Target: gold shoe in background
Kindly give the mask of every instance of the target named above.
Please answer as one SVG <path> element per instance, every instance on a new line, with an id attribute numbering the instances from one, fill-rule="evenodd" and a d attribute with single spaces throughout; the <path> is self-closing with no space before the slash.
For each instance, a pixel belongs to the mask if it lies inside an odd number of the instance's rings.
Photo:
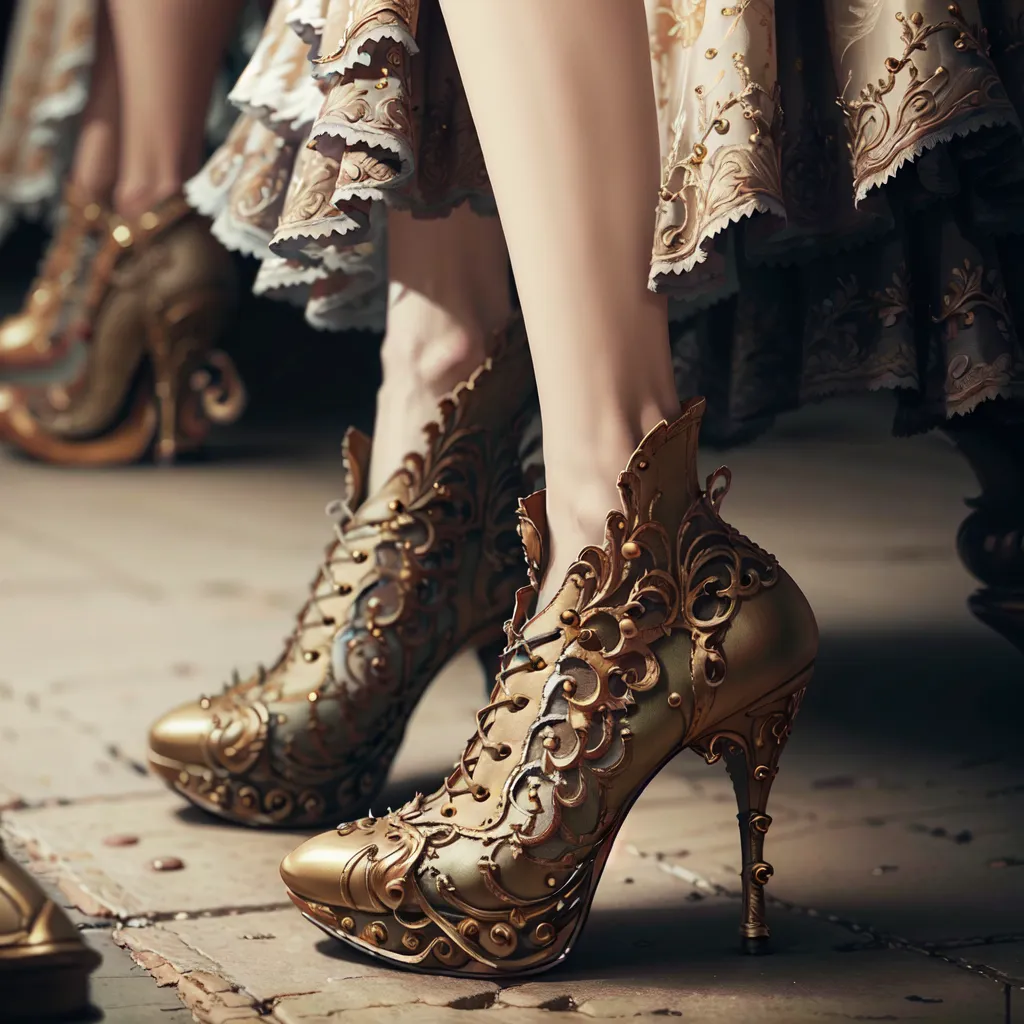
<path id="1" fill-rule="evenodd" d="M 691 401 L 672 425 L 663 422 L 647 435 L 618 479 L 623 511 L 608 513 L 603 545 L 584 549 L 551 603 L 530 619 L 546 543 L 542 492 L 521 505 L 521 527 L 534 587 L 518 593 L 502 667 L 489 703 L 477 715 L 477 730 L 449 778 L 429 797 L 418 795 L 395 813 L 348 823 L 306 842 L 285 859 L 280 870 L 294 902 L 313 923 L 347 943 L 398 965 L 451 974 L 499 977 L 548 969 L 566 957 L 584 923 L 617 831 L 643 788 L 677 752 L 691 747 L 711 762 L 726 758 L 739 806 L 744 895 L 741 934 L 750 952 L 763 948 L 767 937 L 763 888 L 773 871 L 763 858 L 769 789 L 816 656 L 818 629 L 801 590 L 771 557 L 718 517 L 731 476 L 720 469 L 701 492 L 697 476 L 697 442 L 704 400 Z"/>
<path id="2" fill-rule="evenodd" d="M 110 212 L 98 203 L 84 201 L 70 185 L 65 191 L 56 232 L 47 249 L 42 266 L 30 289 L 20 312 L 4 319 L 0 326 L 0 379 L 47 370 L 67 354 L 69 341 L 67 333 L 61 330 L 61 321 L 74 307 L 82 280 L 88 276 L 90 266 L 109 228 Z"/>
<path id="3" fill-rule="evenodd" d="M 5 854 L 0 843 L 0 1020 L 14 1024 L 22 1021 L 52 1019 L 66 1020 L 88 1007 L 88 976 L 100 963 L 100 955 L 84 944 L 78 931 L 63 911 L 47 897 L 38 884 L 21 866 Z"/>
<path id="4" fill-rule="evenodd" d="M 431 679 L 460 649 L 485 646 L 498 637 L 509 603 L 525 578 L 516 531 L 516 499 L 522 483 L 516 447 L 521 423 L 533 397 L 532 371 L 521 322 L 517 320 L 498 340 L 495 354 L 441 403 L 439 420 L 425 428 L 425 450 L 410 454 L 377 494 L 363 497 L 370 441 L 352 430 L 345 441 L 346 498 L 328 510 L 336 517 L 336 535 L 282 656 L 272 668 L 166 715 L 150 730 L 150 767 L 189 800 L 212 813 L 246 825 L 307 825 L 361 811 L 383 784 L 414 707 Z"/>
<path id="5" fill-rule="evenodd" d="M 171 197 L 133 223 L 115 222 L 92 263 L 77 321 L 64 327 L 70 340 L 67 362 L 74 364 L 67 377 L 40 384 L 0 387 L 0 435 L 37 459 L 60 464 L 104 465 L 134 462 L 151 453 L 164 462 L 201 445 L 212 423 L 230 422 L 242 412 L 245 393 L 228 356 L 213 349 L 236 299 L 236 275 L 232 258 L 210 234 L 208 224 L 179 197 Z"/>

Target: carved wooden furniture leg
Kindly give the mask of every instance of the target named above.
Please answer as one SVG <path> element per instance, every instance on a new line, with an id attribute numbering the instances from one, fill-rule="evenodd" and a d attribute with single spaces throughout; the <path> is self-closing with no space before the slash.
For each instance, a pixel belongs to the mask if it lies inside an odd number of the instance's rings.
<path id="1" fill-rule="evenodd" d="M 1011 406 L 1000 403 L 999 411 L 986 404 L 967 417 L 952 419 L 944 430 L 974 469 L 982 490 L 980 496 L 966 501 L 972 511 L 960 526 L 957 538 L 957 548 L 964 565 L 984 586 L 969 598 L 969 607 L 980 620 L 998 632 L 1024 653 L 1024 428 L 1024 413 L 1018 408 L 1014 416 L 1007 416 Z"/>

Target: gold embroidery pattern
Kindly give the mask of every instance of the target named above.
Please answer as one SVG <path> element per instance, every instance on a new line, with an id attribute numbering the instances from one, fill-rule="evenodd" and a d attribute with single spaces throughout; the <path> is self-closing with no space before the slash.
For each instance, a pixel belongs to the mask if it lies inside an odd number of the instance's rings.
<path id="1" fill-rule="evenodd" d="M 990 60 L 985 29 L 968 23 L 957 3 L 947 4 L 948 18 L 930 22 L 919 9 L 908 15 L 896 11 L 902 54 L 884 59 L 884 77 L 864 85 L 855 99 L 841 102 L 848 121 L 856 194 L 861 198 L 871 186 L 880 183 L 922 147 L 966 129 L 982 110 L 986 119 L 1014 123 L 1016 116 Z M 887 101 L 899 96 L 895 109 L 891 110 Z M 904 82 L 902 96 L 896 92 L 898 83 Z M 856 39 L 846 45 L 855 49 Z"/>

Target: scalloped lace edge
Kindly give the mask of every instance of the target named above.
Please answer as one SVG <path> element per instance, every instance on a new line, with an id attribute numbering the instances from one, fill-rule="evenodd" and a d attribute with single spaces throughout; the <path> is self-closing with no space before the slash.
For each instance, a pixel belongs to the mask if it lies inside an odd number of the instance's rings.
<path id="1" fill-rule="evenodd" d="M 680 276 L 706 261 L 708 254 L 706 244 L 730 226 L 752 216 L 756 213 L 769 213 L 779 216 L 785 221 L 786 216 L 783 204 L 778 200 L 756 195 L 742 205 L 720 215 L 709 223 L 702 232 L 694 249 L 689 256 L 671 259 L 667 258 L 652 259 L 648 282 L 648 289 L 656 292 L 659 277 Z"/>
<path id="2" fill-rule="evenodd" d="M 895 160 L 884 169 L 877 172 L 861 182 L 855 190 L 854 201 L 856 206 L 873 190 L 887 184 L 908 163 L 912 162 L 928 151 L 957 138 L 962 138 L 985 129 L 1010 126 L 1021 130 L 1020 120 L 1015 115 L 999 116 L 992 112 L 985 114 L 978 114 L 965 117 L 962 123 L 950 127 L 944 131 L 932 134 L 921 139 L 911 147 L 903 149 Z"/>
<path id="3" fill-rule="evenodd" d="M 375 43 L 385 39 L 390 39 L 402 45 L 410 56 L 418 54 L 419 48 L 412 33 L 400 25 L 382 25 L 368 28 L 348 40 L 337 58 L 326 63 L 312 65 L 312 74 L 314 78 L 331 78 L 340 77 L 358 65 L 369 66 L 371 62 L 371 54 L 362 52 L 362 47 L 369 43 Z M 323 45 L 321 34 L 317 44 L 318 48 Z"/>

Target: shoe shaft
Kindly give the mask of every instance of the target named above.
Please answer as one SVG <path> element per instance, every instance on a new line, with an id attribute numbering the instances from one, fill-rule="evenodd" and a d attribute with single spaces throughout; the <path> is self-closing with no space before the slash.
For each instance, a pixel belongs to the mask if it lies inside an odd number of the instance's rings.
<path id="1" fill-rule="evenodd" d="M 81 201 L 73 191 L 69 191 L 62 206 L 57 229 L 48 247 L 39 273 L 31 285 L 21 310 L 0 324 L 0 372 L 6 380 L 23 380 L 44 372 L 59 362 L 65 354 L 67 346 L 60 330 L 61 323 L 72 316 L 80 296 L 83 278 L 87 278 L 90 265 L 106 229 L 110 214 L 98 203 Z"/>
<path id="2" fill-rule="evenodd" d="M 424 449 L 410 454 L 377 494 L 362 495 L 370 447 L 364 437 L 351 432 L 346 441 L 347 496 L 332 509 L 338 518 L 338 533 L 281 659 L 267 671 L 233 685 L 224 694 L 172 712 L 151 731 L 151 764 L 188 798 L 217 814 L 249 824 L 307 824 L 364 811 L 382 786 L 412 710 L 432 677 L 462 648 L 481 645 L 500 635 L 506 608 L 525 577 L 516 534 L 515 501 L 522 484 L 516 452 L 520 423 L 531 402 L 532 380 L 525 341 L 518 326 L 493 357 L 441 404 L 438 421 L 426 428 Z"/>

